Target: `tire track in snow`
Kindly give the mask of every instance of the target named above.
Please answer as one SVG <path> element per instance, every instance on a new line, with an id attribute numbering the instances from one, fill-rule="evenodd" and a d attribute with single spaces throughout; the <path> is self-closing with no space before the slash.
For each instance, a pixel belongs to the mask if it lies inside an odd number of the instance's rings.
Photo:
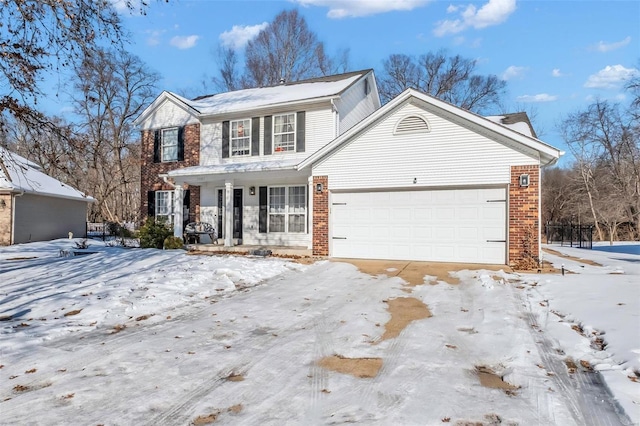
<path id="1" fill-rule="evenodd" d="M 599 372 L 585 372 L 578 369 L 575 373 L 569 374 L 563 359 L 559 355 L 550 339 L 544 333 L 529 331 L 533 334 L 534 340 L 538 343 L 537 347 L 546 369 L 553 373 L 551 379 L 558 389 L 558 393 L 563 397 L 570 412 L 577 424 L 593 426 L 609 426 L 632 425 L 631 421 L 624 411 L 615 400 Z M 539 330 L 538 317 L 533 311 L 528 295 L 523 296 L 522 292 L 516 294 L 525 308 L 524 316 L 527 322 L 533 327 L 529 330 Z"/>

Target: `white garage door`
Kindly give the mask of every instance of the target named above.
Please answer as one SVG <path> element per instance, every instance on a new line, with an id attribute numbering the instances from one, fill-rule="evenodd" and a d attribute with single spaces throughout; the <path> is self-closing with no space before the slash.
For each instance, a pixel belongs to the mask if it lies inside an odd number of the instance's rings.
<path id="1" fill-rule="evenodd" d="M 506 188 L 473 189 L 335 193 L 331 193 L 331 257 L 410 260 L 504 264 L 506 260 Z"/>

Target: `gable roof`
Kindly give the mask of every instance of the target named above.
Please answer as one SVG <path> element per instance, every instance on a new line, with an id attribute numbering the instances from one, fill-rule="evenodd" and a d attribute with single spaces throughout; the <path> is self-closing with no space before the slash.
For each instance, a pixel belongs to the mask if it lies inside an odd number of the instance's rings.
<path id="1" fill-rule="evenodd" d="M 524 112 L 518 112 L 516 113 L 510 113 L 502 115 L 496 116 L 485 116 L 485 118 L 500 124 L 504 125 L 528 136 L 535 138 L 537 138 L 537 135 L 529 119 L 528 115 Z"/>
<path id="2" fill-rule="evenodd" d="M 410 102 L 423 103 L 446 113 L 452 114 L 471 125 L 478 126 L 495 134 L 500 135 L 524 146 L 535 150 L 539 153 L 542 166 L 554 164 L 563 153 L 556 148 L 543 142 L 527 132 L 522 133 L 513 126 L 498 124 L 497 119 L 486 118 L 421 92 L 411 89 L 406 90 L 356 125 L 305 159 L 298 166 L 298 170 L 307 167 L 319 161 L 350 140 L 387 116 L 404 104 Z"/>
<path id="3" fill-rule="evenodd" d="M 136 125 L 141 122 L 156 108 L 165 100 L 169 99 L 189 110 L 197 116 L 211 116 L 220 114 L 255 110 L 262 108 L 326 99 L 337 97 L 359 80 L 372 73 L 372 69 L 364 70 L 329 76 L 321 77 L 289 83 L 285 83 L 274 86 L 239 90 L 211 95 L 201 96 L 191 100 L 170 92 L 165 91 L 148 107 L 142 113 L 135 121 Z"/>
<path id="4" fill-rule="evenodd" d="M 0 192 L 21 193 L 29 193 L 60 198 L 73 199 L 88 202 L 94 202 L 95 200 L 74 188 L 40 171 L 40 167 L 25 158 L 0 147 Z"/>

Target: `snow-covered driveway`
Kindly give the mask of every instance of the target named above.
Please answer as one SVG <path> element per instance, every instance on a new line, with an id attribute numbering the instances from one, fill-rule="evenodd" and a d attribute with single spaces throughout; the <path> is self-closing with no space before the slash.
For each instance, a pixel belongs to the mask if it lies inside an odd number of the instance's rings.
<path id="1" fill-rule="evenodd" d="M 400 278 L 366 275 L 350 264 L 324 261 L 305 265 L 282 259 L 192 256 L 180 251 L 128 250 L 92 245 L 93 255 L 59 258 L 59 250 L 70 249 L 68 240 L 0 248 L 0 419 L 1 424 L 54 424 L 157 425 L 222 424 L 299 425 L 344 423 L 422 425 L 460 424 L 579 425 L 589 420 L 562 388 L 542 347 L 544 341 L 554 352 L 564 342 L 542 328 L 563 326 L 543 316 L 548 280 L 560 280 L 560 275 L 526 276 L 488 271 L 459 271 L 460 285 L 425 280 L 425 285 L 410 286 Z M 400 313 L 406 318 L 397 337 L 385 332 Z M 411 321 L 413 309 L 428 309 L 430 315 Z M 573 348 L 565 348 L 566 354 L 555 352 L 553 360 L 564 360 Z M 393 311 L 394 301 L 403 300 L 408 307 Z M 589 341 L 566 326 L 577 340 Z"/>

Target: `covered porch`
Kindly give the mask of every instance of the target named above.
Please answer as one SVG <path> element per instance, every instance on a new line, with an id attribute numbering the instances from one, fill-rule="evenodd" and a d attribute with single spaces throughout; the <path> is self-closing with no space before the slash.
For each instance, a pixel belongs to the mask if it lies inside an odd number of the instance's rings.
<path id="1" fill-rule="evenodd" d="M 233 163 L 205 166 L 198 166 L 174 170 L 162 177 L 174 186 L 174 236 L 183 237 L 184 226 L 183 209 L 180 204 L 186 185 L 199 188 L 199 203 L 195 207 L 197 221 L 211 224 L 216 230 L 217 237 L 214 241 L 204 235 L 197 246 L 214 251 L 229 251 L 233 247 L 249 247 L 245 251 L 261 247 L 288 248 L 292 247 L 307 250 L 312 249 L 312 196 L 313 183 L 309 169 L 297 170 L 297 160 L 278 160 L 266 162 Z"/>

